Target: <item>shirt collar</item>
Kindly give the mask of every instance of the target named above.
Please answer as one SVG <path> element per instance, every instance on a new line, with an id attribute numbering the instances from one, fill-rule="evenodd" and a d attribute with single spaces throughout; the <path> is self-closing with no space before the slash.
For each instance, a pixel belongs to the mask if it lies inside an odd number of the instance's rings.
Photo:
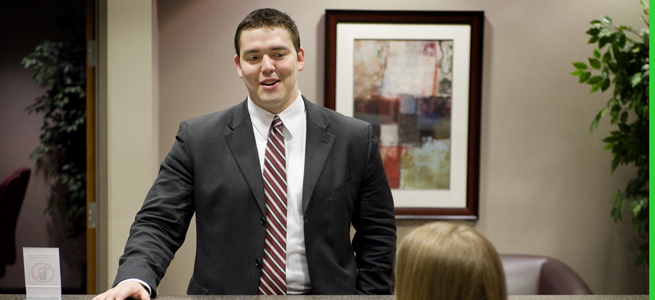
<path id="1" fill-rule="evenodd" d="M 299 95 L 289 107 L 277 115 L 281 119 L 284 126 L 291 135 L 292 136 L 287 138 L 292 138 L 299 128 L 299 121 L 306 116 L 305 111 L 305 106 L 300 91 Z M 248 110 L 253 124 L 257 132 L 265 138 L 267 138 L 271 124 L 275 115 L 256 105 L 248 95 Z"/>

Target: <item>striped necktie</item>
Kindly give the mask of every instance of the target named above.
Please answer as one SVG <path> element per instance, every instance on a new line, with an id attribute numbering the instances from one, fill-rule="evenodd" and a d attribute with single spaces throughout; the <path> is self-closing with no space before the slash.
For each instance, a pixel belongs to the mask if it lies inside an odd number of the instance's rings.
<path id="1" fill-rule="evenodd" d="M 283 125 L 279 117 L 275 116 L 271 125 L 265 153 L 265 159 L 263 175 L 266 204 L 266 229 L 263 265 L 258 291 L 259 295 L 287 295 L 286 282 L 286 250 L 287 216 L 287 193 L 286 170 L 285 145 L 282 129 Z"/>

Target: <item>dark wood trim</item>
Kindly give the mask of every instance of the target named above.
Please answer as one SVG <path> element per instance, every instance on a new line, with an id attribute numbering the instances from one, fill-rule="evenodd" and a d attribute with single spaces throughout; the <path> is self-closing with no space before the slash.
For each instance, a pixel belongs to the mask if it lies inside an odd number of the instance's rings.
<path id="1" fill-rule="evenodd" d="M 90 66 L 87 59 L 86 80 L 86 152 L 87 156 L 86 163 L 86 189 L 87 207 L 86 252 L 87 256 L 86 271 L 86 294 L 97 294 L 97 273 L 96 228 L 90 228 L 89 223 L 89 203 L 96 203 L 96 98 L 96 66 Z M 86 33 L 87 47 L 90 41 L 96 41 L 96 5 L 95 0 L 86 0 Z M 89 49 L 87 49 L 87 57 L 88 58 Z M 95 49 L 90 50 L 95 52 Z"/>

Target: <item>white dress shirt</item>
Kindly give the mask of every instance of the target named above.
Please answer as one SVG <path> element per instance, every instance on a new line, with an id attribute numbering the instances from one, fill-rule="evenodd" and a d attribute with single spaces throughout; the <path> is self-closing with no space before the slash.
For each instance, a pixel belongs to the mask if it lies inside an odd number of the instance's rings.
<path id="1" fill-rule="evenodd" d="M 285 110 L 277 115 L 283 123 L 283 133 L 285 142 L 286 158 L 287 194 L 287 233 L 286 270 L 287 294 L 301 294 L 311 292 L 311 287 L 307 264 L 305 249 L 302 195 L 304 176 L 306 133 L 306 112 L 303 100 L 299 92 L 298 98 Z M 270 127 L 275 115 L 256 105 L 249 97 L 248 102 L 248 109 L 253 127 L 254 136 L 256 142 L 261 170 L 263 175 L 265 151 Z"/>

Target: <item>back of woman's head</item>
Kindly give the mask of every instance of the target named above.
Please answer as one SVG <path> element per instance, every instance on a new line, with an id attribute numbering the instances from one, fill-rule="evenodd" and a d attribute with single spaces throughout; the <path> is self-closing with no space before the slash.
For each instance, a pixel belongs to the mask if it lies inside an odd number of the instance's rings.
<path id="1" fill-rule="evenodd" d="M 440 222 L 425 224 L 411 232 L 401 243 L 398 250 L 396 273 L 396 300 L 418 300 L 439 299 L 454 300 L 458 299 L 467 300 L 507 300 L 504 272 L 498 254 L 492 244 L 472 228 L 468 226 Z"/>

